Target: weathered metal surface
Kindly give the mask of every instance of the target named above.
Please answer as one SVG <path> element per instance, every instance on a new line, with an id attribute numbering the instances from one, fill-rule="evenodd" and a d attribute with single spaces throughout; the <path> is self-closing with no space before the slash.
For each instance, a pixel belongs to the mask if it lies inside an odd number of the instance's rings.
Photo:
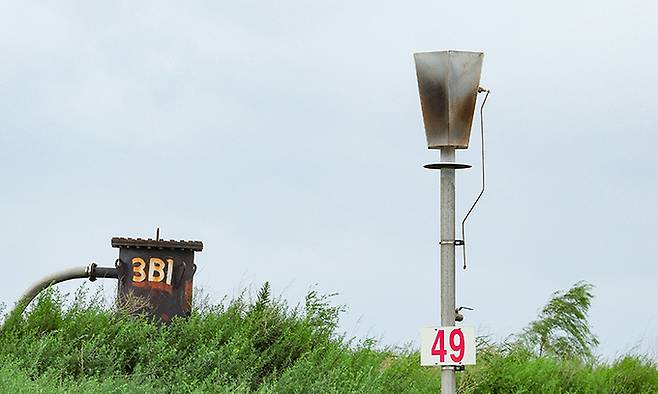
<path id="1" fill-rule="evenodd" d="M 428 146 L 431 150 L 443 147 L 452 147 L 458 149 L 464 149 L 468 148 L 470 133 L 480 79 L 481 70 L 484 54 L 479 52 L 453 51 L 448 51 L 415 53 L 414 56 L 422 111 Z"/>
<path id="2" fill-rule="evenodd" d="M 451 241 L 440 245 L 440 282 L 441 326 L 455 326 L 455 320 L 455 256 L 455 169 L 443 168 L 440 175 L 440 241 Z M 441 376 L 441 392 L 451 394 L 456 392 L 456 379 L 454 369 L 442 369 Z M 451 147 L 444 147 L 440 150 L 441 162 L 455 162 L 455 149 Z"/>
<path id="3" fill-rule="evenodd" d="M 203 250 L 203 242 L 195 241 L 186 241 L 120 238 L 112 238 L 112 246 L 120 248 L 119 257 L 116 264 L 118 275 L 118 296 L 119 304 L 133 314 L 145 313 L 155 317 L 165 322 L 169 322 L 174 316 L 189 316 L 191 311 L 193 280 L 196 269 L 194 262 L 194 252 Z"/>
<path id="4" fill-rule="evenodd" d="M 171 240 L 159 240 L 136 238 L 130 238 L 114 237 L 112 240 L 112 247 L 123 248 L 137 247 L 141 248 L 172 249 L 176 249 L 196 251 L 202 251 L 203 247 L 203 243 L 199 241 Z"/>

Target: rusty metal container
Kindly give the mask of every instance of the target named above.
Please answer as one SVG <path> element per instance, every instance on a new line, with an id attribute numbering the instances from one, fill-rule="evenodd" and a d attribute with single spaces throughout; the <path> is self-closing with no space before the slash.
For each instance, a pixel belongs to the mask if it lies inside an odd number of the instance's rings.
<path id="1" fill-rule="evenodd" d="M 194 261 L 194 253 L 203 250 L 203 243 L 199 241 L 185 241 L 114 237 L 111 241 L 112 247 L 119 248 L 119 257 L 116 262 L 118 281 L 118 297 L 119 305 L 126 307 L 132 314 L 140 314 L 145 313 L 167 323 L 175 316 L 189 316 L 191 312 L 193 285 L 193 280 L 196 269 Z"/>
<path id="2" fill-rule="evenodd" d="M 451 50 L 447 51 L 414 53 L 414 56 L 422 111 L 428 146 L 429 149 L 439 149 L 443 147 L 451 147 L 457 149 L 464 149 L 468 148 L 472 123 L 484 54 L 479 52 L 458 51 Z"/>

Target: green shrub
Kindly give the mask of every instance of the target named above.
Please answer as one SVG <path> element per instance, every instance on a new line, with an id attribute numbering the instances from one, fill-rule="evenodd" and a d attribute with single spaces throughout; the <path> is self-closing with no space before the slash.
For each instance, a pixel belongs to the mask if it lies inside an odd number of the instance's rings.
<path id="1" fill-rule="evenodd" d="M 145 318 L 133 317 L 105 306 L 101 302 L 78 295 L 71 306 L 65 307 L 66 299 L 53 290 L 43 293 L 34 307 L 23 315 L 7 318 L 0 337 L 0 359 L 4 360 L 6 379 L 0 380 L 0 391 L 4 392 L 22 384 L 27 391 L 44 384 L 44 389 L 67 391 L 79 381 L 81 390 L 96 391 L 102 386 L 130 391 L 134 388 L 156 392 L 351 392 L 379 392 L 393 390 L 401 392 L 435 392 L 439 385 L 435 371 L 419 368 L 417 353 L 376 350 L 372 340 L 354 343 L 337 334 L 336 329 L 342 308 L 330 304 L 331 295 L 322 296 L 313 291 L 309 293 L 303 305 L 292 308 L 279 299 L 273 299 L 267 282 L 254 301 L 243 295 L 218 305 L 205 305 L 199 308 L 188 319 L 173 319 L 171 324 L 159 326 Z M 410 380 L 411 376 L 417 378 L 420 383 Z"/>
<path id="2" fill-rule="evenodd" d="M 87 297 L 81 290 L 70 305 L 57 291 L 46 291 L 31 309 L 22 315 L 6 317 L 0 336 L 0 392 L 83 393 L 163 392 L 266 393 L 436 393 L 440 386 L 440 369 L 419 367 L 419 353 L 411 349 L 384 349 L 373 340 L 354 341 L 337 333 L 338 320 L 343 308 L 331 305 L 331 297 L 310 292 L 301 306 L 289 307 L 282 299 L 273 299 L 267 282 L 253 300 L 243 295 L 216 305 L 201 304 L 188 319 L 173 319 L 171 324 L 159 326 L 145 318 L 133 317 L 101 302 L 97 296 Z M 558 357 L 538 352 L 527 339 L 498 344 L 485 338 L 478 338 L 478 364 L 457 375 L 460 393 L 658 393 L 658 372 L 654 363 L 643 357 L 626 356 L 610 364 L 573 357 Z"/>
<path id="3" fill-rule="evenodd" d="M 518 337 L 519 343 L 534 351 L 540 356 L 545 355 L 557 357 L 564 359 L 577 358 L 583 361 L 593 360 L 593 350 L 599 343 L 597 338 L 591 331 L 587 318 L 593 295 L 591 291 L 593 286 L 584 282 L 579 282 L 566 292 L 555 292 L 552 297 L 542 310 L 537 320 L 533 321 Z"/>

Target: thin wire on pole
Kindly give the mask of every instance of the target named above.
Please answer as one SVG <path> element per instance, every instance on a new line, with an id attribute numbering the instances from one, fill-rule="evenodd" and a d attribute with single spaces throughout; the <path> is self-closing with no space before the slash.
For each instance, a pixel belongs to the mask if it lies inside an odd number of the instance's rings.
<path id="1" fill-rule="evenodd" d="M 485 190 L 486 185 L 485 158 L 485 145 L 483 119 L 483 109 L 489 95 L 490 91 L 486 89 L 486 94 L 484 99 L 480 107 L 480 120 L 481 142 L 481 157 L 482 179 L 482 186 L 481 190 L 479 194 L 466 214 L 461 224 L 462 241 L 465 243 L 462 245 L 463 259 L 463 268 L 465 271 L 467 266 L 466 253 L 465 228 L 465 223 L 471 213 L 479 201 L 483 194 Z"/>

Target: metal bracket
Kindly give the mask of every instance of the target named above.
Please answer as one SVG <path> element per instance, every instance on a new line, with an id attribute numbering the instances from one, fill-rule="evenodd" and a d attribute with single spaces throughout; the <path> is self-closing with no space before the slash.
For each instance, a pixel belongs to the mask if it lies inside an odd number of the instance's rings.
<path id="1" fill-rule="evenodd" d="M 443 240 L 438 243 L 441 245 L 447 245 L 462 246 L 464 245 L 464 241 L 462 240 Z"/>
<path id="2" fill-rule="evenodd" d="M 117 271 L 117 278 L 119 282 L 123 282 L 123 280 L 125 276 L 124 272 L 120 268 L 123 263 L 124 262 L 120 259 L 118 257 L 115 261 L 115 267 Z"/>
<path id="3" fill-rule="evenodd" d="M 178 288 L 180 285 L 187 269 L 187 265 L 185 261 L 181 260 L 182 269 L 178 270 L 177 274 L 176 274 L 174 279 L 173 286 L 174 288 Z"/>

